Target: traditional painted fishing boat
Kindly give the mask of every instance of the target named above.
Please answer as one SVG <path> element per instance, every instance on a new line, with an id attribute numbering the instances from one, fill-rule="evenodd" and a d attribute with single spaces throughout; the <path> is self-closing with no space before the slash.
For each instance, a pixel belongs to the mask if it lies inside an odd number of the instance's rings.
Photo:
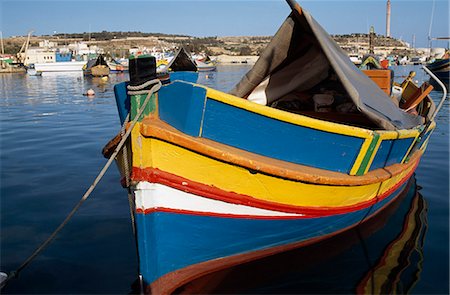
<path id="1" fill-rule="evenodd" d="M 196 64 L 189 53 L 186 51 L 184 47 L 180 47 L 177 51 L 174 56 L 168 64 L 167 69 L 170 75 L 170 80 L 172 81 L 180 79 L 181 80 L 194 83 L 198 80 L 198 69 Z"/>
<path id="2" fill-rule="evenodd" d="M 446 56 L 440 59 L 438 59 L 427 65 L 427 68 L 431 71 L 446 85 L 447 89 L 449 89 L 450 71 L 450 63 L 449 52 L 446 52 Z M 434 81 L 432 78 L 430 80 L 432 84 Z"/>
<path id="3" fill-rule="evenodd" d="M 103 55 L 99 55 L 96 59 L 89 60 L 85 66 L 83 68 L 84 74 L 87 75 L 91 75 L 95 77 L 100 77 L 107 76 L 110 74 L 110 70 L 106 61 Z"/>
<path id="4" fill-rule="evenodd" d="M 405 92 L 400 102 L 391 98 L 353 64 L 348 57 L 307 11 L 303 10 L 295 3 L 288 1 L 293 10 L 252 69 L 248 72 L 229 94 L 200 85 L 178 80 L 163 86 L 156 78 L 156 60 L 150 56 L 130 57 L 130 82 L 116 85 L 115 90 L 120 119 L 124 127 L 119 135 L 104 148 L 104 155 L 109 156 L 126 142 L 121 154 L 117 159 L 123 178 L 123 185 L 129 189 L 133 207 L 142 283 L 149 293 L 171 293 L 177 286 L 212 271 L 316 242 L 342 232 L 377 214 L 400 194 L 413 174 L 427 145 L 428 139 L 435 127 L 434 117 L 444 101 L 436 108 L 432 100 L 419 87 L 414 95 Z"/>
<path id="5" fill-rule="evenodd" d="M 217 67 L 216 66 L 213 62 L 208 62 L 196 61 L 196 63 L 198 71 L 203 72 L 216 71 Z"/>
<path id="6" fill-rule="evenodd" d="M 197 66 L 198 71 L 216 71 L 216 62 L 214 61 L 207 55 L 207 56 L 201 59 L 194 60 Z"/>

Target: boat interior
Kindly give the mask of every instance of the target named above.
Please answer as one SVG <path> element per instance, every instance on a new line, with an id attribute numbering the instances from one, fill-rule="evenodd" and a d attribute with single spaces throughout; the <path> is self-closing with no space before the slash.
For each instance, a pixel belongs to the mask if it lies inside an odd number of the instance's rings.
<path id="1" fill-rule="evenodd" d="M 332 69 L 328 69 L 328 73 L 324 79 L 320 81 L 309 89 L 301 90 L 296 89 L 277 99 L 269 103 L 268 106 L 293 113 L 299 114 L 318 119 L 366 128 L 371 129 L 377 129 L 377 125 L 358 110 L 340 81 Z"/>
<path id="2" fill-rule="evenodd" d="M 331 68 L 325 78 L 309 89 L 303 90 L 296 89 L 281 97 L 267 104 L 268 106 L 290 112 L 318 119 L 375 130 L 380 129 L 378 125 L 360 111 L 358 109 L 337 76 Z M 425 82 L 420 87 L 410 80 L 403 84 L 401 96 L 397 97 L 387 94 L 399 108 L 414 115 L 423 117 L 423 123 L 433 106 L 429 96 L 428 95 L 434 87 Z M 393 85 L 390 80 L 390 70 L 370 70 L 372 71 L 388 72 L 389 74 L 382 78 L 375 76 L 370 76 L 368 78 L 380 80 L 373 82 L 388 85 L 390 89 Z"/>
<path id="3" fill-rule="evenodd" d="M 395 117 L 409 117 L 410 122 L 407 128 L 390 127 L 392 129 L 408 129 L 426 122 L 427 116 L 433 104 L 428 95 L 432 88 L 429 84 L 419 87 L 415 86 L 411 79 L 402 84 L 400 93 L 391 93 L 392 83 L 392 74 L 390 70 L 378 69 L 362 71 L 355 66 L 344 52 L 336 45 L 320 26 L 314 27 L 315 21 L 306 17 L 301 17 L 291 14 L 283 24 L 255 65 L 243 78 L 230 93 L 256 103 L 294 113 L 332 122 L 361 127 L 372 130 L 387 129 L 384 120 L 394 122 L 395 118 L 386 120 L 382 116 L 389 117 L 388 113 L 394 109 Z"/>

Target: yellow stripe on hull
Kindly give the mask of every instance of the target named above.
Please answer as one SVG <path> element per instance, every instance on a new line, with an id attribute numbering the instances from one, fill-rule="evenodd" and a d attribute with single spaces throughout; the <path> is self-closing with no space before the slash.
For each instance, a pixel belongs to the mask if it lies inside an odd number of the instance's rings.
<path id="1" fill-rule="evenodd" d="M 410 166 L 402 172 L 394 176 L 389 179 L 382 182 L 381 185 L 380 190 L 381 191 L 377 194 L 380 195 L 385 193 L 397 184 L 409 174 L 413 172 L 413 170 L 417 167 L 414 165 L 412 165 Z"/>
<path id="2" fill-rule="evenodd" d="M 355 161 L 353 166 L 350 172 L 350 175 L 356 175 L 365 157 L 368 152 L 369 148 L 371 144 L 372 139 L 366 138 Z M 376 153 L 373 153 L 372 160 L 375 154 Z"/>
<path id="3" fill-rule="evenodd" d="M 288 180 L 259 173 L 253 173 L 244 168 L 219 161 L 157 139 L 143 137 L 138 133 L 139 125 L 133 132 L 133 166 L 143 169 L 148 168 L 154 168 L 200 183 L 211 186 L 230 192 L 246 195 L 261 200 L 275 202 L 286 205 L 316 207 L 333 207 L 350 206 L 369 201 L 391 188 L 406 175 L 414 167 L 384 182 L 380 188 L 382 182 L 358 186 L 338 186 L 311 184 Z"/>

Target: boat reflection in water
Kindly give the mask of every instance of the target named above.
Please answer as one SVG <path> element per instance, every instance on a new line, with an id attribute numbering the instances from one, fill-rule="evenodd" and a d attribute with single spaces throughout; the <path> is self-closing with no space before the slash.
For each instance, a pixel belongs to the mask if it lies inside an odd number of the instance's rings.
<path id="1" fill-rule="evenodd" d="M 237 293 L 241 294 L 284 293 L 343 293 L 376 294 L 410 293 L 419 279 L 422 268 L 423 256 L 423 247 L 427 226 L 427 204 L 417 189 L 414 176 L 412 177 L 401 195 L 382 212 L 352 229 L 326 240 L 294 250 L 224 269 L 202 276 L 177 289 L 175 293 L 183 294 L 198 293 Z"/>

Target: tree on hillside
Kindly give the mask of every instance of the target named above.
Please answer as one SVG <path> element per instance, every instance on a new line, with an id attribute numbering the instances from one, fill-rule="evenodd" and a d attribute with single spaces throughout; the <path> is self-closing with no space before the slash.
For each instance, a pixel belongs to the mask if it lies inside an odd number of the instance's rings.
<path id="1" fill-rule="evenodd" d="M 251 55 L 252 53 L 252 51 L 250 47 L 248 46 L 244 46 L 242 47 L 241 47 L 239 51 L 239 55 L 243 56 L 247 55 Z"/>

